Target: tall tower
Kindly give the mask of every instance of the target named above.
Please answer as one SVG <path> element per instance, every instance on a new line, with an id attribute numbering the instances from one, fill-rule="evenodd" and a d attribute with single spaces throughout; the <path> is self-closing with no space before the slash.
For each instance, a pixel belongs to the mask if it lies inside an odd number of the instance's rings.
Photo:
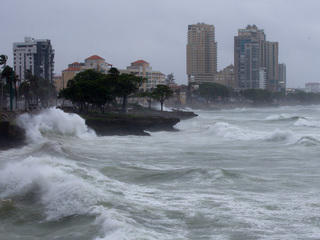
<path id="1" fill-rule="evenodd" d="M 30 37 L 25 37 L 25 41 L 21 42 L 13 43 L 14 66 L 14 70 L 17 75 L 22 82 L 26 80 L 25 75 L 26 70 L 31 70 L 32 74 L 40 78 L 43 78 L 52 81 L 53 77 L 54 63 L 54 51 L 52 48 L 51 41 L 47 39 L 40 39 L 36 40 Z"/>
<path id="2" fill-rule="evenodd" d="M 278 42 L 272 42 L 266 41 L 266 36 L 263 29 L 259 29 L 256 25 L 249 25 L 244 29 L 238 29 L 238 36 L 234 36 L 234 64 L 235 68 L 234 70 L 235 84 L 237 89 L 258 88 L 266 89 L 270 91 L 277 91 L 278 77 Z"/>
<path id="3" fill-rule="evenodd" d="M 214 82 L 214 76 L 217 72 L 217 42 L 215 42 L 215 29 L 214 25 L 209 25 L 202 23 L 198 23 L 196 24 L 188 26 L 188 41 L 186 51 L 187 49 L 187 68 L 188 82 L 195 82 L 199 83 L 204 82 Z"/>
<path id="4" fill-rule="evenodd" d="M 278 87 L 277 86 L 279 78 L 278 61 L 278 42 L 273 42 L 265 41 L 267 42 L 262 42 L 260 45 L 261 54 L 260 55 L 260 66 L 266 68 L 266 86 L 267 90 L 272 91 L 272 92 L 277 91 Z"/>
<path id="5" fill-rule="evenodd" d="M 234 36 L 234 72 L 235 82 L 236 88 L 242 89 L 253 88 L 259 88 L 261 80 L 260 78 L 261 74 L 260 63 L 260 43 L 265 41 L 265 37 L 264 30 L 257 29 L 256 25 L 249 25 L 244 29 L 238 29 L 238 36 Z"/>

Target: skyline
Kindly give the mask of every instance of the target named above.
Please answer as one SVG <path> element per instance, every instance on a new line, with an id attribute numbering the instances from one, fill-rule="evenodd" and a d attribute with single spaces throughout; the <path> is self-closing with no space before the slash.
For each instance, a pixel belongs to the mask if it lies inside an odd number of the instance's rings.
<path id="1" fill-rule="evenodd" d="M 153 69 L 166 74 L 173 73 L 178 84 L 187 84 L 186 63 L 186 50 L 188 25 L 202 22 L 215 25 L 215 37 L 218 47 L 218 71 L 234 63 L 234 36 L 238 35 L 238 30 L 254 24 L 260 29 L 264 30 L 269 41 L 279 42 L 279 63 L 285 63 L 287 67 L 287 87 L 303 87 L 306 82 L 319 82 L 317 75 L 317 64 L 320 60 L 319 51 L 320 29 L 317 24 L 320 19 L 317 10 L 320 6 L 320 1 L 310 0 L 307 5 L 303 1 L 292 0 L 271 1 L 263 0 L 259 1 L 253 0 L 238 1 L 230 0 L 221 2 L 217 1 L 201 0 L 196 3 L 186 0 L 151 2 L 144 0 L 131 1 L 127 0 L 117 2 L 97 0 L 93 2 L 69 0 L 48 1 L 45 5 L 41 0 L 30 0 L 26 2 L 19 0 L 0 0 L 0 4 L 3 10 L 3 27 L 7 33 L 1 36 L 1 54 L 9 55 L 8 65 L 13 66 L 12 47 L 13 42 L 22 42 L 26 36 L 38 39 L 50 39 L 55 53 L 55 74 L 60 75 L 62 70 L 66 69 L 70 63 L 77 61 L 82 62 L 86 58 L 96 54 L 104 58 L 107 62 L 120 69 L 125 69 L 130 63 L 141 59 L 149 62 Z"/>

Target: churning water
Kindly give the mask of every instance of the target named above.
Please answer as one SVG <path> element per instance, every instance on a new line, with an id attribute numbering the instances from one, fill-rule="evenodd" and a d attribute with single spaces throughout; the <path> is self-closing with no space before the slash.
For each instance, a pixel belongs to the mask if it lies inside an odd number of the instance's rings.
<path id="1" fill-rule="evenodd" d="M 0 239 L 69 239 L 118 239 L 175 239 L 244 239 L 320 239 L 320 106 L 299 106 L 256 109 L 239 109 L 215 111 L 196 111 L 198 117 L 182 121 L 176 125 L 178 132 L 152 132 L 150 137 L 126 136 L 99 137 L 85 125 L 84 120 L 76 115 L 68 114 L 56 109 L 45 110 L 39 116 L 21 115 L 20 124 L 26 128 L 29 144 L 22 148 L 0 152 Z"/>

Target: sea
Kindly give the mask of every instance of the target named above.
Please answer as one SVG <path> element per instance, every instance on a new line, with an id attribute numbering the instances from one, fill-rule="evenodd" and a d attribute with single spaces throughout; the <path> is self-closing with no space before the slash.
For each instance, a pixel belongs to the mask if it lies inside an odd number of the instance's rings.
<path id="1" fill-rule="evenodd" d="M 149 132 L 151 136 L 99 136 L 85 125 L 85 121 L 77 115 L 64 112 L 54 108 L 47 109 L 36 115 L 22 114 L 18 120 L 19 125 L 26 129 L 28 142 L 25 146 L 0 152 L 0 240 L 20 239 L 27 240 L 51 239 L 56 240 L 100 240 L 104 239 L 127 240 L 181 240 L 185 239 L 240 240 L 263 239 L 298 240 L 320 239 L 320 105 L 306 106 L 290 106 L 258 108 L 243 108 L 215 110 L 193 110 L 198 116 L 178 123 L 175 127 L 178 131 Z"/>

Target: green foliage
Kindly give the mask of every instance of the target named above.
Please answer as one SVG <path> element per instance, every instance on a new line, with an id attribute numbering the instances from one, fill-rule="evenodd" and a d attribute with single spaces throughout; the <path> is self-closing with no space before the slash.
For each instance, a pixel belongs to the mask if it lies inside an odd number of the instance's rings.
<path id="1" fill-rule="evenodd" d="M 126 108 L 126 104 L 128 96 L 129 96 L 132 94 L 137 92 L 142 84 L 145 80 L 144 78 L 130 74 L 123 74 L 119 75 L 115 90 L 116 96 L 121 97 L 122 97 L 123 101 L 122 107 L 124 111 Z"/>
<path id="2" fill-rule="evenodd" d="M 268 103 L 268 104 L 272 102 L 273 98 L 272 97 L 272 93 L 266 90 L 262 89 L 246 89 L 241 92 L 242 96 L 249 100 L 253 101 L 255 103 Z"/>
<path id="3" fill-rule="evenodd" d="M 163 104 L 165 100 L 173 96 L 173 91 L 168 86 L 160 84 L 161 85 L 157 85 L 157 86 L 152 92 L 152 98 L 156 99 L 156 100 L 160 101 L 161 107 L 161 111 L 163 111 Z"/>
<path id="4" fill-rule="evenodd" d="M 103 113 L 105 109 L 111 102 L 115 101 L 115 97 L 121 97 L 123 100 L 123 109 L 126 109 L 126 105 L 127 97 L 136 92 L 144 81 L 143 77 L 138 77 L 131 74 L 119 74 L 119 71 L 115 68 L 111 68 L 107 75 L 97 71 L 91 69 L 83 71 L 79 73 L 72 79 L 68 83 L 67 88 L 60 91 L 59 96 L 72 101 L 74 103 L 78 104 L 80 111 L 88 111 L 94 107 L 92 106 L 98 106 Z"/>
<path id="5" fill-rule="evenodd" d="M 199 85 L 199 95 L 206 99 L 207 103 L 209 103 L 209 101 L 213 101 L 214 102 L 219 97 L 221 97 L 221 99 L 225 99 L 225 98 L 229 97 L 229 89 L 225 86 L 221 84 L 215 83 L 203 83 Z"/>

